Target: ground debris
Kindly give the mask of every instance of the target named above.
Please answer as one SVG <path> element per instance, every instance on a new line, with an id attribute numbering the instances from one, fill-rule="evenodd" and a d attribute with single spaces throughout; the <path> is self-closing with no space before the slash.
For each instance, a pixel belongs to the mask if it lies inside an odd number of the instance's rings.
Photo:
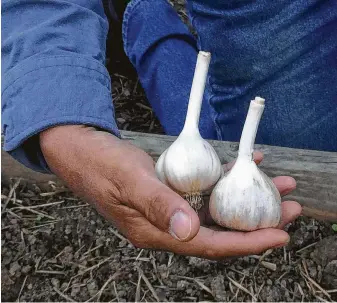
<path id="1" fill-rule="evenodd" d="M 327 301 L 336 300 L 336 266 L 333 231 L 329 224 L 301 217 L 288 228 L 289 233 L 301 237 L 299 230 L 304 231 L 303 235 L 307 240 L 302 242 L 303 246 L 289 247 L 271 250 L 260 256 L 256 255 L 220 261 L 211 261 L 193 257 L 184 257 L 165 252 L 134 248 L 117 230 L 83 202 L 68 191 L 41 196 L 42 190 L 31 191 L 19 184 L 11 194 L 25 203 L 14 202 L 8 203 L 2 217 L 2 301 L 16 301 L 19 293 L 21 301 L 115 301 L 157 301 L 243 301 Z M 10 188 L 2 187 L 3 203 L 7 201 L 5 196 L 10 192 Z M 30 212 L 25 209 L 38 205 L 45 206 L 33 208 L 46 216 Z M 275 265 L 263 266 L 262 262 Z"/>

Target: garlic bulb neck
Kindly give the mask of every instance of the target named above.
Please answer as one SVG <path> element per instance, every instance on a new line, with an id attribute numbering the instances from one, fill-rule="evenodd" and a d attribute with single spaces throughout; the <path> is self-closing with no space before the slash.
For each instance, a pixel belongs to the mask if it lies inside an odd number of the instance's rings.
<path id="1" fill-rule="evenodd" d="M 265 105 L 264 106 L 265 101 L 263 98 L 257 97 L 251 101 L 249 109 L 241 136 L 240 143 L 239 147 L 238 158 L 245 158 L 251 161 L 253 160 L 252 157 L 254 149 L 254 145 L 257 132 L 258 128 Z"/>
<path id="2" fill-rule="evenodd" d="M 254 143 L 258 127 L 264 107 L 264 99 L 257 98 L 251 101 L 240 142 L 238 159 L 233 167 L 217 184 L 213 190 L 210 199 L 209 207 L 210 213 L 215 222 L 222 226 L 238 230 L 247 231 L 277 226 L 280 220 L 281 212 L 281 198 L 277 189 L 272 180 L 259 169 L 252 158 Z"/>
<path id="3" fill-rule="evenodd" d="M 200 114 L 204 92 L 207 78 L 207 75 L 211 58 L 211 54 L 207 52 L 200 51 L 197 59 L 195 71 L 190 94 L 188 106 L 183 132 L 199 133 L 199 122 Z"/>

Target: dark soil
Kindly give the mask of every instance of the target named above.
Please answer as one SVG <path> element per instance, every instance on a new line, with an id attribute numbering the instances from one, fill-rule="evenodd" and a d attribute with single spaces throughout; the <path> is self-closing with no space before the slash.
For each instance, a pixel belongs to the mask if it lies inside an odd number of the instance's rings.
<path id="1" fill-rule="evenodd" d="M 64 188 L 58 188 L 51 182 L 49 191 L 43 192 L 37 187 L 26 188 L 14 179 L 10 188 L 2 186 L 2 204 L 1 237 L 2 241 L 1 286 L 1 301 L 8 301 L 117 301 L 151 301 L 330 301 L 337 300 L 337 236 L 330 224 L 303 217 L 299 219 L 288 227 L 292 240 L 288 247 L 274 250 L 260 256 L 253 256 L 216 262 L 190 257 L 184 257 L 165 252 L 136 249 L 111 225 L 102 218 L 91 207 Z M 160 124 L 154 115 L 139 84 L 132 67 L 121 54 L 119 62 L 109 61 L 108 65 L 112 78 L 113 96 L 115 105 L 117 122 L 120 129 L 157 133 L 163 133 Z M 186 18 L 183 8 L 183 0 L 174 2 L 185 22 Z"/>
<path id="2" fill-rule="evenodd" d="M 332 229 L 330 224 L 303 217 L 288 227 L 292 240 L 288 247 L 275 250 L 264 255 L 262 260 L 261 256 L 252 256 L 218 262 L 189 257 L 180 256 L 165 252 L 136 249 L 111 225 L 102 218 L 88 205 L 76 197 L 65 188 L 57 188 L 51 183 L 49 192 L 41 192 L 38 187 L 26 188 L 16 182 L 9 188 L 2 188 L 2 257 L 1 301 L 103 301 L 273 301 L 331 301 L 337 299 L 337 236 Z"/>

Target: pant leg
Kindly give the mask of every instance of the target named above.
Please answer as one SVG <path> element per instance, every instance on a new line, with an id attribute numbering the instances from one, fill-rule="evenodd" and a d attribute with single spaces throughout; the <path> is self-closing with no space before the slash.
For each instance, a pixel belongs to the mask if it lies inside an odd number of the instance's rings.
<path id="1" fill-rule="evenodd" d="M 240 136 L 250 100 L 256 96 L 266 97 L 266 106 L 257 136 L 258 143 L 291 147 L 333 151 L 337 150 L 337 2 L 316 0 L 285 0 L 277 1 L 263 0 L 249 1 L 228 0 L 224 1 L 202 0 L 187 0 L 193 25 L 197 31 L 199 38 L 199 48 L 211 52 L 213 57 L 210 68 L 211 93 L 209 102 L 216 112 L 215 122 L 221 130 L 221 140 L 239 141 Z"/>
<path id="2" fill-rule="evenodd" d="M 148 99 L 155 113 L 159 119 L 166 133 L 170 135 L 178 135 L 182 129 L 186 114 L 188 102 L 197 56 L 196 41 L 170 4 L 165 0 L 134 0 L 129 3 L 124 14 L 123 27 L 124 50 L 137 71 L 141 83 L 146 93 Z M 216 139 L 216 132 L 209 103 L 203 102 L 200 120 L 200 131 L 203 138 Z M 205 102 L 210 98 L 206 97 Z"/>

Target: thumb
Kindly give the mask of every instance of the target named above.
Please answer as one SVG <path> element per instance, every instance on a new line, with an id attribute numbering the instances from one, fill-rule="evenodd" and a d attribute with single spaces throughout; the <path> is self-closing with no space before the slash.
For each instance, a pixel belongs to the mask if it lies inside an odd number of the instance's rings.
<path id="1" fill-rule="evenodd" d="M 159 229 L 169 233 L 176 239 L 182 241 L 188 241 L 194 238 L 198 232 L 200 227 L 200 223 L 198 215 L 191 207 L 186 200 L 162 183 L 155 177 L 147 177 L 144 181 L 144 179 L 137 184 L 138 189 L 133 192 L 137 195 L 128 203 L 131 203 L 133 208 L 137 210 L 145 216 L 149 222 L 150 222 Z"/>

